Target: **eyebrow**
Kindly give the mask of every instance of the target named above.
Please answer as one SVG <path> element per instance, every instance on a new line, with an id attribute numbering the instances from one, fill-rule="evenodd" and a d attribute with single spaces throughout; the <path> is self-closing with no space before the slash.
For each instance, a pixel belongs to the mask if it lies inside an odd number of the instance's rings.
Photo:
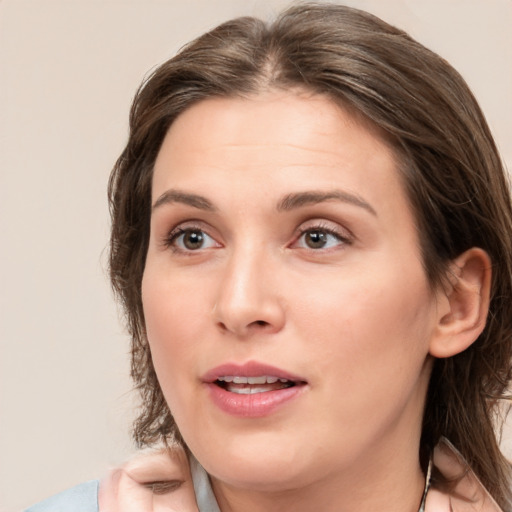
<path id="1" fill-rule="evenodd" d="M 280 201 L 277 207 L 278 211 L 288 211 L 309 205 L 316 204 L 332 200 L 334 200 L 354 205 L 363 208 L 376 217 L 377 213 L 375 210 L 369 203 L 359 196 L 354 194 L 339 190 L 333 190 L 331 191 L 308 191 L 297 193 L 288 194 Z"/>
<path id="2" fill-rule="evenodd" d="M 218 210 L 209 200 L 202 196 L 195 194 L 171 189 L 163 193 L 154 203 L 152 207 L 153 211 L 163 205 L 175 203 L 181 203 L 198 209 L 212 212 Z"/>
<path id="3" fill-rule="evenodd" d="M 305 206 L 324 202 L 334 200 L 354 205 L 363 208 L 373 215 L 377 216 L 375 209 L 367 202 L 359 196 L 354 194 L 339 190 L 334 190 L 330 191 L 307 191 L 289 194 L 284 197 L 277 205 L 277 211 L 282 212 L 297 209 Z M 178 203 L 184 204 L 205 211 L 214 212 L 218 209 L 204 196 L 172 189 L 163 193 L 154 203 L 152 207 L 153 211 L 163 205 Z"/>

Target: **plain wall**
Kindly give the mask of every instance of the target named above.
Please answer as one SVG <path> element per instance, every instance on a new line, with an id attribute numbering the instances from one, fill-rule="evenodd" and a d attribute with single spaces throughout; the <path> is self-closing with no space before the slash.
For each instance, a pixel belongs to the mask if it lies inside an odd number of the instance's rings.
<path id="1" fill-rule="evenodd" d="M 282 0 L 0 0 L 0 230 L 0 511 L 17 510 L 80 481 L 101 476 L 109 465 L 118 463 L 133 450 L 128 433 L 134 405 L 128 373 L 128 340 L 121 326 L 106 277 L 105 261 L 109 222 L 105 193 L 109 172 L 126 139 L 128 109 L 136 87 L 149 69 L 171 56 L 184 43 L 222 21 L 238 15 L 254 14 L 267 18 L 290 2 Z M 344 3 L 369 10 L 404 29 L 447 59 L 464 75 L 481 104 L 510 170 L 512 164 L 512 0 L 352 0 Z"/>

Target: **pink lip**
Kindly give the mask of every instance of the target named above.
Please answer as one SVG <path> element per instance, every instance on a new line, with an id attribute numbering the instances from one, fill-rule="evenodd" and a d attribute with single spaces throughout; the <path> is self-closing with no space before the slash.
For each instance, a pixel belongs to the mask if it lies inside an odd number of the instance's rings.
<path id="1" fill-rule="evenodd" d="M 237 417 L 252 418 L 264 417 L 271 414 L 282 407 L 301 394 L 306 388 L 306 380 L 281 369 L 253 361 L 240 365 L 230 363 L 221 365 L 208 371 L 201 379 L 208 389 L 212 402 L 224 412 Z M 252 394 L 239 394 L 230 392 L 215 384 L 216 379 L 223 376 L 241 376 L 246 377 L 271 376 L 292 381 L 295 385 L 288 388 Z"/>
<path id="2" fill-rule="evenodd" d="M 289 380 L 295 382 L 307 382 L 304 378 L 292 374 L 286 371 L 270 365 L 259 363 L 255 361 L 250 361 L 242 365 L 231 363 L 223 364 L 208 371 L 201 379 L 203 382 L 210 383 L 214 382 L 219 377 L 233 375 L 233 376 L 254 377 L 265 375 Z"/>

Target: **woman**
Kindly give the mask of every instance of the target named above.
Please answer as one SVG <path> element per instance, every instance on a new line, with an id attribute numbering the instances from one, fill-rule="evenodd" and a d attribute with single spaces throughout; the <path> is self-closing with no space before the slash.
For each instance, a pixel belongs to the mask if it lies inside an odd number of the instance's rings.
<path id="1" fill-rule="evenodd" d="M 480 109 L 460 76 L 447 63 L 400 31 L 366 13 L 341 6 L 308 4 L 292 7 L 270 26 L 251 18 L 234 19 L 194 41 L 156 71 L 140 88 L 131 111 L 129 141 L 113 172 L 110 187 L 112 220 L 111 269 L 112 284 L 124 304 L 132 339 L 132 373 L 144 402 L 133 433 L 140 447 L 167 443 L 167 448 L 144 456 L 115 471 L 99 485 L 100 510 L 340 511 L 511 510 L 510 466 L 499 450 L 493 425 L 510 377 L 512 216 L 507 184 L 497 151 Z M 96 502 L 95 483 L 84 494 Z"/>

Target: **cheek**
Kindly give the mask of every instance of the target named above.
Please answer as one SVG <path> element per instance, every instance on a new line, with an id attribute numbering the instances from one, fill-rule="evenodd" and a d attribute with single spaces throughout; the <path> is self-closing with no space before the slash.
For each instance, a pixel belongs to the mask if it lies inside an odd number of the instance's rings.
<path id="1" fill-rule="evenodd" d="M 315 367 L 315 394 L 318 398 L 317 435 L 322 438 L 336 434 L 351 440 L 352 446 L 344 446 L 348 453 L 352 448 L 356 453 L 361 441 L 365 439 L 380 439 L 397 420 L 405 414 L 412 425 L 416 416 L 421 414 L 423 397 L 428 379 L 428 370 L 425 364 L 428 352 L 428 335 L 430 327 L 429 301 L 422 297 L 421 286 L 416 288 L 419 293 L 412 293 L 414 286 L 394 282 L 394 286 L 381 282 L 382 287 L 365 287 L 359 279 L 352 287 L 346 280 L 343 294 L 339 292 L 335 300 L 320 302 L 315 310 L 316 321 L 308 321 L 308 333 L 303 332 L 312 343 L 307 342 L 311 367 Z"/>
<path id="2" fill-rule="evenodd" d="M 149 341 L 151 346 L 171 349 L 178 344 L 173 341 L 182 339 L 187 333 L 193 349 L 195 339 L 193 335 L 194 330 L 199 330 L 207 315 L 205 308 L 205 303 L 207 292 L 205 285 L 197 280 L 189 280 L 181 277 L 174 271 L 170 270 L 164 266 L 160 266 L 151 262 L 147 263 L 142 282 L 142 298 L 145 321 Z"/>
<path id="3" fill-rule="evenodd" d="M 304 349 L 317 357 L 316 366 L 320 375 L 334 375 L 342 386 L 351 386 L 360 383 L 370 384 L 376 388 L 401 378 L 413 380 L 420 372 L 428 351 L 428 342 L 433 328 L 432 299 L 422 270 L 405 272 L 388 266 L 388 271 L 362 274 L 331 281 L 319 291 L 302 296 L 297 306 L 289 309 L 296 311 L 297 336 L 304 341 Z"/>
<path id="4" fill-rule="evenodd" d="M 196 294 L 187 294 L 182 291 L 191 288 L 184 285 L 174 285 L 149 272 L 144 275 L 142 286 L 142 296 L 147 335 L 157 376 L 165 396 L 171 407 L 171 402 L 176 400 L 174 390 L 185 391 L 184 370 L 190 368 L 193 361 L 197 361 L 201 354 L 200 345 L 204 332 L 205 312 Z"/>

